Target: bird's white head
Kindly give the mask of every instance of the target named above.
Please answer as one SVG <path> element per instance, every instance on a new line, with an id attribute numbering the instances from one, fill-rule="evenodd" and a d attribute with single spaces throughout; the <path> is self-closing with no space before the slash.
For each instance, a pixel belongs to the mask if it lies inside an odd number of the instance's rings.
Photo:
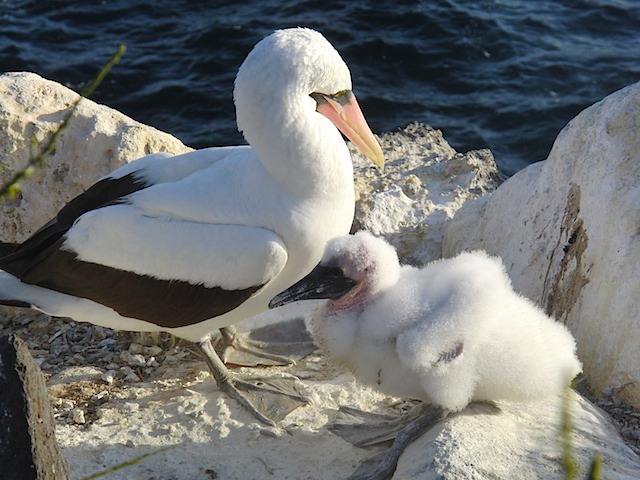
<path id="1" fill-rule="evenodd" d="M 340 268 L 345 276 L 354 280 L 361 285 L 365 285 L 370 295 L 386 289 L 397 283 L 400 273 L 400 267 L 398 257 L 395 249 L 383 239 L 373 236 L 370 232 L 361 231 L 354 234 L 337 237 L 329 241 L 322 258 L 321 265 Z"/>
<path id="2" fill-rule="evenodd" d="M 276 95 L 284 93 L 290 95 L 295 93 L 307 96 L 315 92 L 334 93 L 346 90 L 351 90 L 352 86 L 349 69 L 336 50 L 319 32 L 305 28 L 294 28 L 276 31 L 256 44 L 239 69 L 236 85 L 236 98 L 239 89 L 244 88 L 244 82 L 251 83 L 252 90 L 263 89 L 263 95 Z M 251 79 L 260 79 L 252 83 Z"/>
<path id="3" fill-rule="evenodd" d="M 269 305 L 272 308 L 303 299 L 331 299 L 332 309 L 352 309 L 359 308 L 376 298 L 377 295 L 396 284 L 400 275 L 400 265 L 395 249 L 385 241 L 367 232 L 362 231 L 352 235 L 339 236 L 329 241 L 320 264 L 307 276 L 291 287 L 274 298 Z"/>
<path id="4" fill-rule="evenodd" d="M 250 144 L 265 158 L 281 158 L 285 156 L 292 158 L 309 157 L 314 152 L 331 149 L 329 138 L 341 143 L 341 149 L 345 148 L 340 136 L 326 119 L 331 122 L 377 165 L 382 168 L 384 161 L 381 148 L 367 124 L 352 92 L 351 76 L 347 66 L 333 46 L 318 32 L 305 28 L 293 28 L 277 31 L 260 41 L 249 54 L 239 69 L 235 82 L 234 97 L 238 127 Z M 320 121 L 317 111 L 327 118 Z M 290 145 L 283 143 L 283 139 L 290 139 Z M 272 147 L 286 151 L 271 151 Z M 310 150 L 295 151 L 306 148 Z"/>

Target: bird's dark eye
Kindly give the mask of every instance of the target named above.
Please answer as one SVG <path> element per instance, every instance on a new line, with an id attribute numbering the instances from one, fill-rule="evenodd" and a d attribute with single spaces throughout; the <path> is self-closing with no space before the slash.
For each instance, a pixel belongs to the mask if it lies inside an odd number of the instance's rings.
<path id="1" fill-rule="evenodd" d="M 352 96 L 352 92 L 349 90 L 345 90 L 341 91 L 331 95 L 332 96 L 330 97 L 339 103 L 344 106 L 345 105 L 350 101 Z"/>
<path id="2" fill-rule="evenodd" d="M 349 90 L 343 90 L 333 94 L 324 94 L 315 92 L 309 95 L 320 105 L 327 103 L 327 97 L 337 102 L 341 105 L 346 105 L 351 99 L 353 93 Z"/>

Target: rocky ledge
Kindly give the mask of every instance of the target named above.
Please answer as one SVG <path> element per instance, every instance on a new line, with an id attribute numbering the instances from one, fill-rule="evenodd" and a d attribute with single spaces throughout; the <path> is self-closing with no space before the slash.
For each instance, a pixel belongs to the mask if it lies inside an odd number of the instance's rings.
<path id="1" fill-rule="evenodd" d="M 638 411 L 640 371 L 637 286 L 639 251 L 637 229 L 640 205 L 640 144 L 637 137 L 640 100 L 639 83 L 614 94 L 579 115 L 561 133 L 548 160 L 533 165 L 502 183 L 490 151 L 456 153 L 438 131 L 419 124 L 380 137 L 388 165 L 383 174 L 355 155 L 357 206 L 356 229 L 364 228 L 388 238 L 398 249 L 404 262 L 419 264 L 466 249 L 483 248 L 504 258 L 517 290 L 534 299 L 574 331 L 586 372 L 578 388 L 607 412 L 574 391 L 569 397 L 574 455 L 582 476 L 597 452 L 603 457 L 604 478 L 640 478 Z M 356 448 L 325 429 L 341 405 L 397 415 L 410 407 L 412 402 L 383 396 L 357 385 L 350 375 L 335 368 L 317 352 L 293 366 L 264 368 L 264 375 L 297 374 L 314 402 L 291 413 L 276 429 L 261 426 L 216 389 L 203 362 L 186 347 L 163 336 L 143 337 L 11 309 L 0 311 L 0 329 L 20 335 L 45 374 L 54 413 L 57 440 L 75 478 L 82 478 L 149 453 L 153 455 L 109 475 L 110 479 L 143 478 L 156 479 L 345 478 L 361 461 L 380 450 Z M 418 440 L 401 458 L 394 479 L 472 478 L 563 478 L 560 439 L 561 398 L 530 404 L 473 405 L 442 422 Z M 58 208 L 105 173 L 144 154 L 157 151 L 182 152 L 189 149 L 171 136 L 140 124 L 107 107 L 85 100 L 48 163 L 23 184 L 21 196 L 2 207 L 2 241 L 22 240 L 50 218 Z M 31 136 L 41 140 L 52 132 L 77 94 L 28 72 L 0 75 L 0 182 L 27 161 Z M 245 328 L 307 314 L 295 305 L 245 323 Z"/>

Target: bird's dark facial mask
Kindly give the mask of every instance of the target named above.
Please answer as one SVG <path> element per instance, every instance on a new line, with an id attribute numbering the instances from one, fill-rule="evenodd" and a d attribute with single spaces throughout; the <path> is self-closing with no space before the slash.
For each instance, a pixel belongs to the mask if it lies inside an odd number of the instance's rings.
<path id="1" fill-rule="evenodd" d="M 318 265 L 310 274 L 286 290 L 275 296 L 269 304 L 269 308 L 274 308 L 288 304 L 299 300 L 320 299 L 337 299 L 347 294 L 351 289 L 357 285 L 356 281 L 345 276 L 342 270 L 336 267 L 327 267 Z"/>

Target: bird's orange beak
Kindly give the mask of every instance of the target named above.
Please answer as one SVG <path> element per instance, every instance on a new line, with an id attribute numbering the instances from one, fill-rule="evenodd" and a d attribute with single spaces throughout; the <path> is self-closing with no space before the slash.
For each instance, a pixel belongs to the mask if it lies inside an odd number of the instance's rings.
<path id="1" fill-rule="evenodd" d="M 312 94 L 317 102 L 317 111 L 325 116 L 350 140 L 354 143 L 361 153 L 368 157 L 371 161 L 381 169 L 384 169 L 384 158 L 382 150 L 378 142 L 367 123 L 364 117 L 354 94 L 350 91 L 347 91 L 338 96 L 334 96 L 322 94 Z"/>

